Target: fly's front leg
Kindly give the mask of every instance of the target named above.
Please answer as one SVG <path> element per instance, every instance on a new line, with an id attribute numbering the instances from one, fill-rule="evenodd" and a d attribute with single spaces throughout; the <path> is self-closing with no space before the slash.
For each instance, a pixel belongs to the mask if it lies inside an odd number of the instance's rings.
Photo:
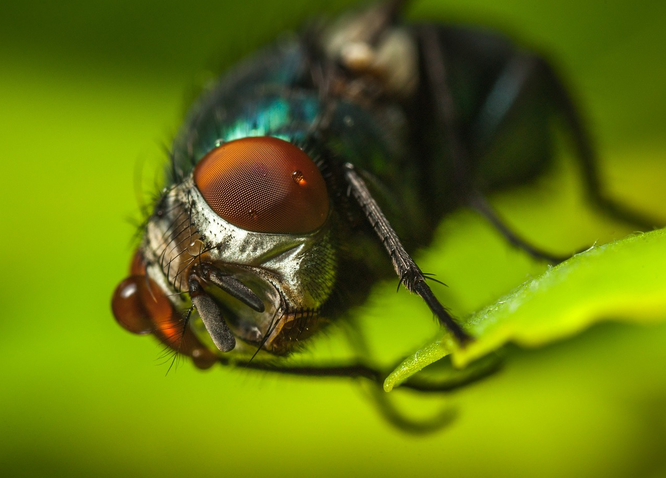
<path id="1" fill-rule="evenodd" d="M 426 282 L 426 277 L 402 245 L 397 235 L 384 215 L 362 179 L 357 172 L 352 164 L 346 163 L 344 169 L 344 174 L 351 194 L 360 206 L 369 222 L 389 254 L 396 272 L 402 283 L 408 290 L 417 294 L 424 300 L 443 326 L 451 332 L 462 345 L 472 339 L 455 321 L 445 308 L 439 302 Z"/>

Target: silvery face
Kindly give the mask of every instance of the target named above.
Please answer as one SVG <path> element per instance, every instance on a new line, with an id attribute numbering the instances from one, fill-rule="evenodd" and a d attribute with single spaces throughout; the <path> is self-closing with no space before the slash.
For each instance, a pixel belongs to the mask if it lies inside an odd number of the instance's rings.
<path id="1" fill-rule="evenodd" d="M 147 273 L 168 295 L 177 310 L 186 311 L 192 308 L 188 293 L 188 278 L 192 271 L 202 264 L 210 265 L 224 274 L 232 275 L 255 293 L 264 305 L 264 310 L 260 313 L 216 287 L 205 287 L 207 291 L 220 307 L 225 321 L 238 341 L 234 353 L 255 353 L 258 347 L 275 354 L 287 353 L 297 347 L 300 340 L 312 334 L 327 321 L 320 314 L 321 307 L 328 298 L 335 280 L 336 258 L 331 236 L 330 218 L 319 228 L 311 233 L 298 235 L 255 232 L 239 228 L 217 215 L 205 201 L 191 176 L 168 191 L 148 223 L 142 250 L 147 264 Z M 212 342 L 195 310 L 190 319 L 192 328 L 204 342 L 212 346 Z"/>

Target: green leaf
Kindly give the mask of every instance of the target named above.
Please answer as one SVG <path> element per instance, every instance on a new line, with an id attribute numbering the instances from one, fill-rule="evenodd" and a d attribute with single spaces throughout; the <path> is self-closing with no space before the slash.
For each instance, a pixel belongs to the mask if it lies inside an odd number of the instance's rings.
<path id="1" fill-rule="evenodd" d="M 449 355 L 455 367 L 463 367 L 511 342 L 527 347 L 537 347 L 576 334 L 596 323 L 608 320 L 642 323 L 664 320 L 666 316 L 666 228 L 652 232 L 637 234 L 615 242 L 591 248 L 548 270 L 540 276 L 523 284 L 493 304 L 461 320 L 465 329 L 476 338 L 473 342 L 462 348 L 457 345 L 448 333 L 422 348 L 401 363 L 385 380 L 384 389 L 389 391 L 428 365 Z"/>

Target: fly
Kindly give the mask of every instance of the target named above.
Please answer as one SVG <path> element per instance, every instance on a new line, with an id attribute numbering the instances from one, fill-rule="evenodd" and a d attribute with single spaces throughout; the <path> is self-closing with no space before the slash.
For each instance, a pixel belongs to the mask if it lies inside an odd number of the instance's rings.
<path id="1" fill-rule="evenodd" d="M 557 262 L 561 259 L 530 245 L 505 225 L 485 198 L 489 192 L 525 182 L 545 171 L 554 158 L 555 119 L 570 136 L 590 199 L 606 214 L 648 228 L 655 223 L 604 196 L 597 174 L 596 157 L 575 104 L 555 72 L 543 58 L 523 50 L 494 33 L 449 25 L 405 24 L 398 17 L 404 1 L 393 1 L 347 15 L 330 24 L 307 29 L 298 39 L 280 42 L 255 54 L 219 79 L 192 107 L 172 146 L 167 184 L 147 220 L 127 278 L 118 285 L 112 300 L 113 313 L 122 326 L 134 333 L 154 335 L 170 349 L 192 359 L 196 367 L 207 368 L 218 362 L 285 373 L 325 376 L 364 376 L 381 384 L 383 373 L 361 364 L 289 366 L 276 361 L 252 360 L 256 354 L 274 358 L 294 353 L 327 325 L 343 319 L 348 308 L 365 302 L 374 283 L 396 275 L 404 287 L 419 296 L 462 347 L 472 339 L 433 294 L 425 275 L 411 257 L 411 252 L 430 243 L 437 223 L 448 213 L 463 206 L 477 210 L 513 244 L 535 257 Z M 403 386 L 426 390 L 428 386 L 413 382 Z"/>

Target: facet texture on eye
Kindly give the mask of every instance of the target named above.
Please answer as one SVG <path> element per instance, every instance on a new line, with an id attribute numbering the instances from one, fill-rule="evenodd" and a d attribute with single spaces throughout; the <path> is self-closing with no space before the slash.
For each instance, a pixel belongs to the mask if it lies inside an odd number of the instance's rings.
<path id="1" fill-rule="evenodd" d="M 310 232 L 320 227 L 328 216 L 329 202 L 326 184 L 318 168 L 309 156 L 293 144 L 274 137 L 249 137 L 225 143 L 212 151 L 199 161 L 194 171 L 194 182 L 207 203 L 217 215 L 234 225 L 250 231 L 273 233 L 285 233 L 296 234 Z"/>

